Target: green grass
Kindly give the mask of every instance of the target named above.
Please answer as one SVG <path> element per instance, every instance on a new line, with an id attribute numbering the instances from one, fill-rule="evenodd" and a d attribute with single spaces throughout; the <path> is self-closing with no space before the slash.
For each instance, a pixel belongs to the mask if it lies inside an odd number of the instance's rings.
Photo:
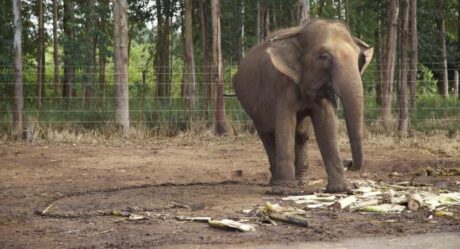
<path id="1" fill-rule="evenodd" d="M 37 108 L 34 99 L 26 99 L 24 112 L 26 126 L 32 125 L 43 130 L 49 129 L 56 130 L 70 130 L 78 133 L 91 132 L 106 134 L 113 130 L 115 117 L 115 103 L 113 97 L 107 96 L 106 100 L 95 99 L 91 107 L 85 106 L 82 98 L 75 98 L 66 104 L 59 100 L 44 102 L 41 108 Z M 203 129 L 213 129 L 215 109 L 213 103 L 208 114 L 206 115 L 203 98 L 199 98 L 198 105 L 195 109 L 189 110 L 179 96 L 166 101 L 161 101 L 150 96 L 144 97 L 131 97 L 130 104 L 130 116 L 132 128 L 141 128 L 151 136 L 165 135 L 170 136 L 199 127 Z M 439 96 L 418 97 L 416 111 L 411 113 L 410 129 L 417 131 L 428 133 L 439 130 L 445 131 L 452 136 L 460 131 L 460 100 L 452 98 L 445 99 Z M 225 97 L 226 118 L 231 128 L 239 132 L 252 131 L 251 122 L 239 103 L 236 97 Z M 0 120 L 0 135 L 10 134 L 13 105 L 3 100 L 0 104 L 1 111 Z M 365 96 L 365 123 L 369 127 L 379 119 L 379 107 L 376 103 L 374 95 Z M 395 102 L 392 111 L 394 118 L 397 118 L 397 110 Z M 343 118 L 341 107 L 338 107 L 338 117 Z"/>

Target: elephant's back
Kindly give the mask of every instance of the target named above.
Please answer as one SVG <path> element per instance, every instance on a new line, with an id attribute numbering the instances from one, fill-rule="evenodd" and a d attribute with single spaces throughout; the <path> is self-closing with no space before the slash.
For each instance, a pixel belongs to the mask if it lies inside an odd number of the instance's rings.
<path id="1" fill-rule="evenodd" d="M 274 96 L 276 86 L 273 86 L 273 82 L 269 80 L 271 74 L 275 72 L 269 56 L 266 50 L 268 45 L 266 42 L 257 46 L 250 50 L 240 64 L 238 71 L 233 79 L 233 85 L 238 98 L 243 107 L 251 118 L 256 124 L 261 123 L 273 123 L 273 120 L 267 120 L 272 118 L 272 114 L 276 104 L 276 96 Z"/>
<path id="2" fill-rule="evenodd" d="M 263 43 L 253 48 L 247 53 L 245 57 L 241 62 L 238 68 L 238 70 L 233 80 L 233 83 L 236 88 L 238 88 L 244 85 L 255 85 L 259 82 L 260 78 L 260 73 L 262 70 L 261 66 L 270 61 L 267 53 L 265 52 L 267 47 L 267 43 Z M 234 90 L 238 91 L 237 89 Z"/>
<path id="3" fill-rule="evenodd" d="M 256 98 L 261 89 L 261 85 L 263 84 L 262 79 L 263 65 L 267 63 L 269 58 L 268 59 L 267 54 L 265 51 L 267 45 L 263 43 L 253 48 L 247 53 L 245 57 L 240 64 L 237 72 L 233 79 L 233 85 L 237 96 L 245 109 L 251 108 L 255 104 L 253 100 Z"/>

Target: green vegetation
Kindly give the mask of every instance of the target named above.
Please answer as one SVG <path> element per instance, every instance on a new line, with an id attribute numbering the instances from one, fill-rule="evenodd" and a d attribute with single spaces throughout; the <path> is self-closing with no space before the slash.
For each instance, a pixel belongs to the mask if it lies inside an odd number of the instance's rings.
<path id="1" fill-rule="evenodd" d="M 60 4 L 58 19 L 59 29 L 58 36 L 60 79 L 57 92 L 53 80 L 53 40 L 50 28 L 52 17 L 52 6 L 46 2 L 44 19 L 48 29 L 45 33 L 46 61 L 44 85 L 45 93 L 41 107 L 37 103 L 37 46 L 38 42 L 36 1 L 24 0 L 22 8 L 23 32 L 23 52 L 24 112 L 26 127 L 31 125 L 47 129 L 68 129 L 78 132 L 94 131 L 104 133 L 105 128 L 114 127 L 115 113 L 115 102 L 113 48 L 113 27 L 109 1 L 96 1 L 96 14 L 98 18 L 96 27 L 86 27 L 88 6 L 78 1 L 73 1 L 75 8 L 74 19 L 70 26 L 74 35 L 73 39 L 64 32 L 64 8 Z M 214 120 L 214 100 L 206 111 L 204 56 L 201 31 L 200 1 L 193 1 L 193 36 L 197 85 L 197 106 L 191 110 L 185 104 L 181 94 L 184 62 L 184 38 L 182 32 L 183 1 L 169 1 L 165 0 L 149 1 L 129 1 L 129 75 L 130 117 L 133 127 L 140 127 L 152 135 L 162 134 L 173 135 L 196 126 L 211 130 Z M 460 5 L 459 1 L 445 0 L 441 5 L 436 1 L 418 0 L 419 60 L 417 83 L 417 110 L 410 110 L 410 128 L 419 131 L 446 130 L 450 135 L 460 132 L 460 100 L 453 97 L 445 99 L 440 96 L 442 74 L 441 67 L 440 37 L 438 13 L 447 13 L 446 20 L 447 57 L 449 70 L 449 82 L 453 82 L 453 70 L 458 69 L 460 60 L 460 33 L 458 20 Z M 257 11 L 269 11 L 269 31 L 298 24 L 297 0 L 265 0 L 255 1 L 243 0 L 238 4 L 233 0 L 222 0 L 222 49 L 224 61 L 224 82 L 225 92 L 232 93 L 231 78 L 236 72 L 239 59 L 238 51 L 241 45 L 245 53 L 259 42 Z M 310 16 L 339 19 L 347 23 L 355 36 L 359 37 L 373 46 L 382 42 L 386 27 L 387 1 L 365 0 L 361 1 L 311 0 Z M 0 0 L 0 66 L 0 136 L 11 133 L 14 89 L 12 6 L 10 0 Z M 170 4 L 171 31 L 169 53 L 171 57 L 167 64 L 169 68 L 171 95 L 159 97 L 157 93 L 158 79 L 157 50 L 159 35 L 156 26 L 158 3 Z M 381 65 L 377 64 L 377 53 L 363 77 L 365 93 L 365 122 L 371 127 L 379 118 L 380 107 L 376 100 L 375 87 L 379 80 Z M 235 129 L 249 129 L 251 123 L 235 97 L 225 97 L 225 103 L 227 122 Z M 85 101 L 85 82 L 88 82 L 87 63 L 88 34 L 94 36 L 95 50 L 94 59 L 95 64 L 94 100 L 89 106 Z M 64 69 L 66 65 L 64 59 L 70 57 L 72 63 L 67 68 L 75 69 L 72 87 L 73 91 L 71 99 L 65 99 L 62 92 L 62 84 L 65 80 Z M 396 81 L 392 113 L 397 117 Z M 210 32 L 210 8 L 204 10 L 208 19 L 205 25 Z M 209 32 L 207 39 L 208 51 L 212 58 L 211 37 Z M 237 41 L 243 24 L 245 32 L 241 44 Z M 65 50 L 66 46 L 71 46 L 71 52 Z M 106 83 L 102 88 L 101 76 Z M 241 5 L 245 7 L 243 19 Z M 105 72 L 100 63 L 103 58 Z M 339 105 L 338 116 L 342 117 Z"/>

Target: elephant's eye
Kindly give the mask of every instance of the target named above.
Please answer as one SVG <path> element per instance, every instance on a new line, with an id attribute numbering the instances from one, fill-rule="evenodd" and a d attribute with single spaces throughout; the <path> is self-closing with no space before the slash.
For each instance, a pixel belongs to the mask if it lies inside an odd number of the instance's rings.
<path id="1" fill-rule="evenodd" d="M 323 68 L 329 68 L 331 66 L 332 56 L 327 52 L 322 52 L 318 57 L 318 61 Z"/>
<path id="2" fill-rule="evenodd" d="M 324 61 L 329 61 L 331 58 L 330 54 L 326 52 L 322 53 L 321 53 L 318 58 L 319 60 Z"/>

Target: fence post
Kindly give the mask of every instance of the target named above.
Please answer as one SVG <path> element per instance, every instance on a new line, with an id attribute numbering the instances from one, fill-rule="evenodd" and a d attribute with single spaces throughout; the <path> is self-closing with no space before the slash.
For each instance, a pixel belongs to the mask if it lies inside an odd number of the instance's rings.
<path id="1" fill-rule="evenodd" d="M 459 98 L 459 72 L 460 71 L 456 70 L 454 72 L 454 97 Z"/>

